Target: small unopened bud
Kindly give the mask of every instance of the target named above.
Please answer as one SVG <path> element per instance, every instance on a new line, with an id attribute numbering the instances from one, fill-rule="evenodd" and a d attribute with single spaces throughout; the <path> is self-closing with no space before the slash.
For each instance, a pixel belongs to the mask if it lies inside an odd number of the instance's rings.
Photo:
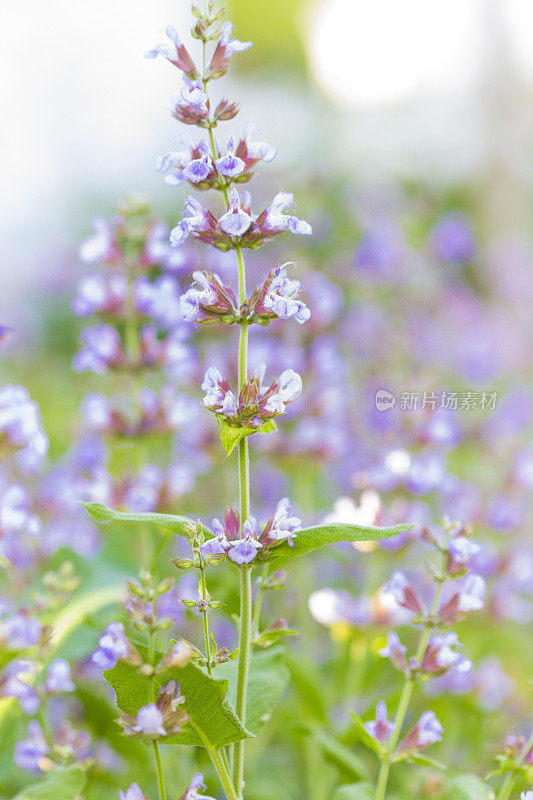
<path id="1" fill-rule="evenodd" d="M 159 583 L 155 590 L 155 595 L 161 595 L 166 593 L 172 588 L 173 584 L 173 579 L 167 578 Z"/>
<path id="2" fill-rule="evenodd" d="M 213 600 L 209 602 L 209 606 L 214 610 L 216 610 L 220 608 L 224 605 L 224 601 L 215 600 Z"/>
<path id="3" fill-rule="evenodd" d="M 218 566 L 219 565 L 225 560 L 226 556 L 226 553 L 215 556 L 209 556 L 205 559 L 207 564 L 214 566 Z"/>
<path id="4" fill-rule="evenodd" d="M 136 619 L 133 619 L 131 623 L 134 628 L 139 631 L 144 631 L 148 630 L 148 626 L 144 621 Z"/>
<path id="5" fill-rule="evenodd" d="M 143 664 L 139 669 L 139 673 L 144 676 L 149 677 L 151 677 L 154 673 L 154 668 L 152 665 L 148 664 Z"/>
<path id="6" fill-rule="evenodd" d="M 285 585 L 287 577 L 287 573 L 284 571 L 278 571 L 267 578 L 264 583 L 265 589 L 277 591 L 281 590 Z"/>
<path id="7" fill-rule="evenodd" d="M 182 604 L 188 608 L 195 608 L 197 605 L 197 601 L 188 599 L 184 599 L 182 598 L 181 600 Z"/>
<path id="8" fill-rule="evenodd" d="M 236 648 L 229 656 L 230 660 L 234 661 L 238 658 L 239 652 L 239 648 Z"/>
<path id="9" fill-rule="evenodd" d="M 143 568 L 142 568 L 139 573 L 139 577 L 142 583 L 147 584 L 151 583 L 152 578 L 151 574 L 147 569 Z"/>
<path id="10" fill-rule="evenodd" d="M 128 581 L 128 587 L 130 592 L 134 595 L 140 598 L 145 598 L 145 592 L 143 588 L 133 581 Z"/>
<path id="11" fill-rule="evenodd" d="M 159 667 L 163 669 L 176 667 L 177 668 L 184 668 L 195 656 L 199 652 L 191 643 L 183 639 L 174 643 L 172 646 L 160 662 Z"/>
<path id="12" fill-rule="evenodd" d="M 174 624 L 174 620 L 169 616 L 165 616 L 159 620 L 156 626 L 156 630 L 168 630 L 172 628 Z"/>
<path id="13" fill-rule="evenodd" d="M 195 565 L 192 560 L 183 558 L 179 558 L 177 559 L 173 559 L 172 562 L 176 568 L 186 570 L 191 568 Z"/>

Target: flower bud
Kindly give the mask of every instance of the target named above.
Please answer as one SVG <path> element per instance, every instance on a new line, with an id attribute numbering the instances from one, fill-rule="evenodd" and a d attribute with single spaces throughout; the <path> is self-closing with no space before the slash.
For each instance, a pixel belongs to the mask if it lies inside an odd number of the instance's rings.
<path id="1" fill-rule="evenodd" d="M 145 598 L 145 592 L 143 588 L 133 581 L 128 581 L 128 587 L 130 592 L 134 595 L 140 598 Z"/>
<path id="2" fill-rule="evenodd" d="M 189 599 L 185 599 L 181 598 L 181 603 L 188 608 L 196 608 L 197 604 L 197 601 Z"/>
<path id="3" fill-rule="evenodd" d="M 193 561 L 189 559 L 182 558 L 172 559 L 172 562 L 176 568 L 180 569 L 187 570 L 193 567 L 194 565 Z"/>
<path id="4" fill-rule="evenodd" d="M 173 581 L 171 578 L 167 578 L 159 583 L 155 590 L 155 595 L 161 595 L 167 593 L 171 589 L 173 585 Z"/>

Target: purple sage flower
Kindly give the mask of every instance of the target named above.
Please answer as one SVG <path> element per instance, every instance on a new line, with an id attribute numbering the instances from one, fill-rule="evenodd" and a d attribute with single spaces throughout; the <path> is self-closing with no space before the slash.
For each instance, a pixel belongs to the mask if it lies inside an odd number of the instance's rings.
<path id="1" fill-rule="evenodd" d="M 394 729 L 394 723 L 388 720 L 386 703 L 382 700 L 378 702 L 376 709 L 376 716 L 375 721 L 370 721 L 363 724 L 368 733 L 384 745 L 387 743 Z"/>
<path id="2" fill-rule="evenodd" d="M 416 725 L 405 738 L 400 745 L 399 750 L 401 752 L 417 751 L 422 749 L 441 740 L 443 729 L 438 719 L 433 711 L 424 711 Z"/>

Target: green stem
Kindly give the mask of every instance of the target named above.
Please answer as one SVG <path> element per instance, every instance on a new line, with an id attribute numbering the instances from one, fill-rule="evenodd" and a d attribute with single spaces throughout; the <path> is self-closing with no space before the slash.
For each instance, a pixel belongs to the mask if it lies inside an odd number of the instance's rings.
<path id="1" fill-rule="evenodd" d="M 250 655 L 252 607 L 251 567 L 243 565 L 240 570 L 241 608 L 239 640 L 239 654 L 236 697 L 236 714 L 244 726 L 246 718 L 246 702 Z M 242 797 L 244 770 L 244 741 L 235 742 L 234 750 L 233 781 L 240 797 Z"/>
<path id="2" fill-rule="evenodd" d="M 261 575 L 259 590 L 253 614 L 252 635 L 252 645 L 254 640 L 258 635 L 259 633 L 262 603 L 266 588 L 266 583 L 270 570 L 270 564 L 265 564 L 262 570 Z"/>
<path id="3" fill-rule="evenodd" d="M 164 777 L 161 760 L 161 757 L 158 742 L 154 740 L 153 743 L 153 748 L 156 765 L 157 777 L 159 796 L 160 800 L 166 800 L 166 793 Z"/>
<path id="4" fill-rule="evenodd" d="M 394 727 L 387 747 L 387 751 L 382 760 L 379 772 L 374 800 L 384 800 L 387 788 L 392 756 L 399 740 L 409 705 L 416 679 L 409 675 L 405 681 L 400 697 L 394 721 Z M 426 624 L 419 641 L 415 656 L 415 660 L 420 663 L 426 650 L 433 626 L 433 621 L 439 609 L 444 580 L 440 579 L 435 593 L 430 616 L 430 622 Z"/>
<path id="5" fill-rule="evenodd" d="M 211 746 L 206 746 L 209 755 L 228 800 L 239 800 L 239 797 L 232 782 L 229 772 L 223 759 L 218 751 Z"/>
<path id="6" fill-rule="evenodd" d="M 159 800 L 166 800 L 166 792 L 160 752 L 158 742 L 154 739 L 152 743 L 155 761 L 159 796 Z M 148 648 L 148 663 L 153 666 L 155 659 L 155 642 L 154 631 L 150 629 L 149 633 Z M 153 678 L 152 674 L 149 681 L 151 702 L 155 702 L 155 690 Z"/>
<path id="7" fill-rule="evenodd" d="M 509 800 L 516 781 L 516 772 L 512 771 L 506 778 L 499 791 L 496 800 Z M 516 764 L 517 767 L 521 766 L 524 762 L 529 752 L 533 747 L 533 731 L 529 739 L 525 745 L 521 755 Z"/>
<path id="8" fill-rule="evenodd" d="M 240 614 L 239 653 L 236 698 L 236 713 L 242 723 L 245 724 L 246 700 L 250 655 L 252 611 L 251 568 L 243 565 L 240 570 L 240 581 L 241 591 Z M 248 440 L 245 436 L 238 444 L 238 466 L 241 527 L 248 518 L 250 511 L 250 485 Z M 247 379 L 248 322 L 241 320 L 238 351 L 238 386 L 239 394 Z M 238 798 L 242 798 L 242 791 L 244 771 L 244 742 L 240 741 L 234 744 L 233 773 L 233 782 Z M 238 265 L 238 295 L 241 306 L 246 300 L 246 274 L 242 247 L 237 245 L 235 249 Z M 206 43 L 202 42 L 202 77 L 205 92 L 208 81 L 206 75 Z M 211 123 L 208 129 L 211 151 L 214 160 L 218 157 L 213 131 L 213 125 Z M 229 198 L 227 185 L 221 183 L 220 187 L 226 206 L 229 210 Z"/>
<path id="9" fill-rule="evenodd" d="M 211 677 L 212 672 L 211 659 L 211 646 L 209 630 L 208 613 L 207 609 L 202 610 L 203 619 L 203 623 L 205 647 L 208 673 Z M 205 602 L 207 599 L 207 589 L 205 573 L 205 567 L 202 561 L 200 568 L 200 589 L 201 597 Z"/>

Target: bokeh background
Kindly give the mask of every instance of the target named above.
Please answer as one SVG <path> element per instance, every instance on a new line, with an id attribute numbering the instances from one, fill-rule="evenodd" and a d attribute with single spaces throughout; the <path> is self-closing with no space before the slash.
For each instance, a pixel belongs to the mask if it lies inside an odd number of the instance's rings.
<path id="1" fill-rule="evenodd" d="M 252 360 L 265 356 L 274 371 L 292 366 L 304 376 L 304 393 L 278 437 L 254 447 L 254 501 L 261 512 L 288 492 L 306 520 L 329 518 L 376 524 L 400 521 L 418 523 L 413 535 L 364 553 L 347 546 L 298 568 L 285 599 L 272 600 L 271 617 L 290 614 L 304 635 L 291 652 L 294 690 L 252 758 L 251 798 L 278 796 L 281 778 L 286 798 L 320 800 L 352 770 L 308 731 L 329 729 L 347 748 L 355 745 L 347 714 L 354 706 L 366 718 L 380 696 L 394 704 L 399 688 L 377 654 L 392 618 L 379 590 L 395 567 L 422 565 L 427 555 L 418 536 L 443 513 L 472 523 L 485 548 L 475 569 L 489 581 L 489 601 L 481 623 L 465 624 L 461 637 L 476 669 L 466 685 L 430 685 L 419 707 L 432 703 L 447 732 L 439 757 L 484 775 L 508 731 L 527 728 L 532 706 L 528 683 L 533 667 L 533 552 L 530 526 L 533 486 L 533 277 L 533 4 L 528 0 L 234 0 L 228 8 L 240 39 L 255 41 L 252 50 L 233 59 L 225 93 L 240 99 L 243 111 L 228 129 L 251 119 L 280 154 L 251 187 L 265 203 L 278 190 L 295 191 L 298 214 L 312 222 L 315 234 L 309 241 L 286 241 L 249 256 L 251 282 L 274 263 L 295 258 L 313 317 L 303 331 L 288 323 L 252 335 Z M 40 405 L 50 444 L 50 470 L 73 467 L 72 446 L 87 422 L 80 411 L 83 396 L 92 391 L 114 392 L 113 380 L 71 370 L 82 324 L 70 310 L 78 281 L 87 271 L 76 254 L 95 214 L 111 215 L 122 198 L 134 191 L 149 198 L 156 214 L 174 225 L 181 213 L 185 190 L 169 188 L 153 170 L 157 156 L 169 150 L 181 131 L 168 112 L 178 75 L 165 62 L 144 60 L 143 53 L 158 42 L 167 23 L 189 28 L 188 2 L 126 0 L 77 2 L 27 0 L 4 8 L 0 56 L 6 107 L 0 137 L 4 158 L 1 204 L 3 259 L 0 322 L 15 329 L 0 364 L 4 380 L 23 383 Z M 202 442 L 179 442 L 179 456 L 192 464 L 190 485 L 172 507 L 210 519 L 236 491 L 233 466 L 219 455 L 214 426 L 201 422 Z M 75 551 L 77 569 L 99 579 L 136 572 L 137 550 L 125 551 L 120 532 L 99 543 L 96 528 L 85 551 L 67 534 L 49 547 Z M 497 394 L 493 407 L 401 409 L 400 397 L 405 393 Z M 202 362 L 234 367 L 233 332 L 220 339 L 202 331 L 196 339 Z M 94 619 L 65 657 L 85 658 L 103 626 Z M 205 249 L 187 247 L 187 265 L 178 276 L 182 290 L 190 283 L 189 272 L 205 258 Z M 383 388 L 398 399 L 393 410 L 379 412 L 374 396 Z M 399 782 L 407 796 L 420 789 L 407 770 Z M 117 453 L 109 471 L 127 468 L 129 454 Z M 7 771 L 7 787 L 21 786 L 21 773 Z M 199 400 L 199 372 L 185 389 Z M 266 756 L 273 768 L 267 775 L 259 767 Z M 182 783 L 190 764 L 175 767 Z M 220 585 L 231 608 L 237 597 Z M 131 763 L 120 776 L 139 777 Z"/>

